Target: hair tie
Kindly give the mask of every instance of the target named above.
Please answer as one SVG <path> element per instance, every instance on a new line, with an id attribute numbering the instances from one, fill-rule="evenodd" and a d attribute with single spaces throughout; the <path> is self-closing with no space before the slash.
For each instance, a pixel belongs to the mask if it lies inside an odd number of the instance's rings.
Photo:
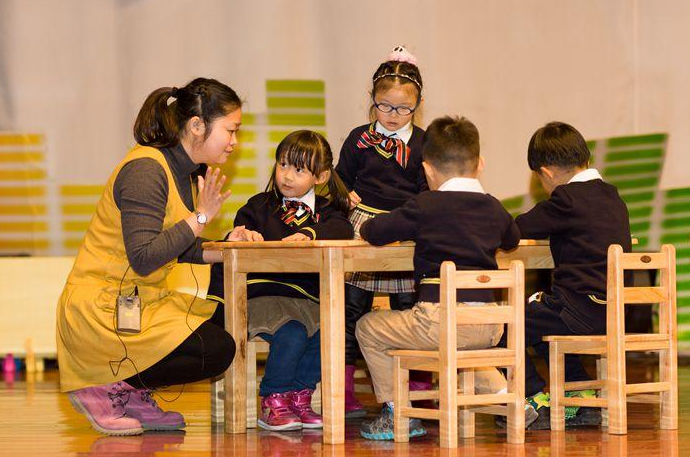
<path id="1" fill-rule="evenodd" d="M 179 97 L 178 96 L 179 90 L 177 87 L 172 87 L 170 95 L 170 97 L 175 98 Z"/>
<path id="2" fill-rule="evenodd" d="M 403 62 L 411 64 L 417 66 L 417 60 L 415 56 L 408 51 L 406 49 L 404 46 L 396 46 L 391 52 L 388 56 L 387 60 L 390 61 Z"/>

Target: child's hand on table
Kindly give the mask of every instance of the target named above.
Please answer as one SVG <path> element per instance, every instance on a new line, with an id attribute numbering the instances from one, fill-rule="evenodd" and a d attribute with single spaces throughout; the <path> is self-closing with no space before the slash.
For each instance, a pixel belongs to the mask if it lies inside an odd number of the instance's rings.
<path id="1" fill-rule="evenodd" d="M 245 226 L 236 226 L 226 238 L 227 241 L 264 241 L 263 236 L 258 232 L 251 230 L 246 229 Z"/>
<path id="2" fill-rule="evenodd" d="M 282 241 L 310 241 L 311 239 L 310 237 L 302 233 L 295 233 L 282 239 Z"/>

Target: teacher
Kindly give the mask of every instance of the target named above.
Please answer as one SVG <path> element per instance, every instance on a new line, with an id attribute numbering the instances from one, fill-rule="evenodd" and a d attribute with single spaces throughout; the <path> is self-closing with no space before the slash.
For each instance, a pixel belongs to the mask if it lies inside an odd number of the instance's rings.
<path id="1" fill-rule="evenodd" d="M 181 88 L 159 88 L 149 95 L 140 110 L 134 126 L 134 137 L 137 143 L 110 175 L 57 306 L 57 348 L 61 387 L 77 410 L 85 415 L 98 432 L 114 435 L 140 434 L 145 430 L 174 430 L 186 426 L 181 413 L 162 411 L 151 397 L 153 388 L 197 381 L 219 375 L 227 369 L 235 355 L 235 342 L 224 329 L 222 308 L 217 303 L 168 289 L 167 276 L 177 263 L 210 263 L 222 261 L 220 252 L 202 251 L 200 235 L 208 223 L 215 218 L 230 193 L 221 191 L 226 179 L 219 170 L 206 165 L 224 164 L 237 142 L 236 135 L 241 123 L 241 100 L 231 88 L 213 79 L 198 78 Z"/>

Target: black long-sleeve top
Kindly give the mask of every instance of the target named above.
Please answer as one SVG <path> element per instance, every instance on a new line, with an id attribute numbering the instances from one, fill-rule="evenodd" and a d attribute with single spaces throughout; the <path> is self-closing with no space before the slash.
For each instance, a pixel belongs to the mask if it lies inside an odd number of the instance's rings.
<path id="1" fill-rule="evenodd" d="M 370 128 L 368 124 L 353 129 L 346 139 L 341 149 L 338 163 L 335 169 L 347 187 L 349 191 L 354 190 L 362 200 L 362 204 L 376 209 L 388 211 L 399 207 L 411 197 L 429 189 L 422 166 L 421 147 L 424 130 L 414 125 L 412 134 L 407 144 L 410 150 L 409 160 L 406 167 L 402 168 L 396 161 L 394 157 L 384 158 L 372 147 L 361 149 L 357 147 L 357 143 L 363 132 Z"/>
<path id="2" fill-rule="evenodd" d="M 115 180 L 113 193 L 115 202 L 120 211 L 123 237 L 128 260 L 133 270 L 144 277 L 176 258 L 183 263 L 203 263 L 201 243 L 206 239 L 195 237 L 191 228 L 183 219 L 167 230 L 162 229 L 170 183 L 162 166 L 152 158 L 141 158 L 130 161 L 122 167 Z M 206 167 L 193 162 L 182 146 L 179 143 L 176 147 L 160 149 L 172 173 L 177 191 L 185 205 L 190 211 L 194 210 L 192 181 L 200 174 L 205 172 Z"/>
<path id="3" fill-rule="evenodd" d="M 413 240 L 416 244 L 414 254 L 414 275 L 419 295 L 418 301 L 439 302 L 438 280 L 441 262 L 448 260 L 453 261 L 460 270 L 481 270 L 498 269 L 495 257 L 498 248 L 509 250 L 519 245 L 520 234 L 512 218 L 495 198 L 487 194 L 461 191 L 427 191 L 410 199 L 401 207 L 389 213 L 378 215 L 363 224 L 360 230 L 363 239 L 375 245 L 382 245 L 396 241 Z M 492 290 L 458 290 L 457 300 L 469 302 L 490 302 L 495 300 Z"/>
<path id="4" fill-rule="evenodd" d="M 549 199 L 539 203 L 533 209 L 515 218 L 523 238 L 548 238 L 555 266 L 552 291 L 565 302 L 561 316 L 567 324 L 584 324 L 594 329 L 605 328 L 606 316 L 606 299 L 607 251 L 610 244 L 620 244 L 625 252 L 631 252 L 631 237 L 627 207 L 620 197 L 616 188 L 600 179 L 570 183 L 556 187 Z M 626 275 L 626 283 L 631 284 L 631 275 Z"/>
<path id="5" fill-rule="evenodd" d="M 282 199 L 269 192 L 265 192 L 252 197 L 238 212 L 234 221 L 234 227 L 244 225 L 246 229 L 260 232 L 266 241 L 278 241 L 295 233 L 302 233 L 313 239 L 351 239 L 354 235 L 354 230 L 345 213 L 338 210 L 324 197 L 316 195 L 315 213 L 318 217 L 318 222 L 308 218 L 301 226 L 287 225 L 281 220 L 282 212 Z M 282 296 L 311 299 L 317 302 L 319 295 L 319 279 L 317 274 L 287 273 L 268 274 L 264 273 L 248 274 L 247 287 L 248 298 L 263 296 Z M 211 271 L 211 277 L 208 294 L 209 298 L 224 299 L 223 264 L 213 264 Z M 295 256 L 300 252 L 296 248 Z"/>

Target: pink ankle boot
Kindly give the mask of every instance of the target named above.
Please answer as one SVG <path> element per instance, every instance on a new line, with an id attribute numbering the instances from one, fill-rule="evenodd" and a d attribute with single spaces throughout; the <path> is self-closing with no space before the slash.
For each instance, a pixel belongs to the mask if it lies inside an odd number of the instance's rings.
<path id="1" fill-rule="evenodd" d="M 132 389 L 128 384 L 121 381 L 115 383 L 99 386 L 80 389 L 68 393 L 68 397 L 71 403 L 77 411 L 83 413 L 91 423 L 94 429 L 101 433 L 108 435 L 137 435 L 144 432 L 140 421 L 134 418 L 125 416 L 125 407 Z"/>
<path id="2" fill-rule="evenodd" d="M 365 417 L 367 413 L 362 404 L 357 399 L 354 394 L 354 374 L 357 367 L 353 365 L 345 365 L 345 419 L 354 418 L 358 418 Z"/>
<path id="3" fill-rule="evenodd" d="M 261 409 L 260 416 L 257 422 L 258 426 L 266 430 L 276 431 L 297 430 L 302 429 L 302 423 L 299 417 L 291 411 L 291 405 L 292 402 L 287 393 L 274 393 L 261 399 Z"/>
<path id="4" fill-rule="evenodd" d="M 429 379 L 429 381 L 417 380 L 410 380 L 409 383 L 409 391 L 423 391 L 430 390 L 434 387 Z M 434 409 L 438 409 L 438 404 L 433 400 L 417 400 L 412 403 L 414 407 L 421 408 Z"/>
<path id="5" fill-rule="evenodd" d="M 128 416 L 135 418 L 139 420 L 144 430 L 157 430 L 162 431 L 179 430 L 186 426 L 183 415 L 173 411 L 163 411 L 152 397 L 152 391 L 147 389 L 132 389 L 128 402 L 125 407 L 125 411 Z"/>
<path id="6" fill-rule="evenodd" d="M 313 411 L 311 404 L 313 390 L 303 389 L 304 390 L 288 392 L 287 397 L 291 400 L 290 409 L 300 420 L 303 428 L 316 429 L 323 428 L 323 421 L 322 416 Z"/>

